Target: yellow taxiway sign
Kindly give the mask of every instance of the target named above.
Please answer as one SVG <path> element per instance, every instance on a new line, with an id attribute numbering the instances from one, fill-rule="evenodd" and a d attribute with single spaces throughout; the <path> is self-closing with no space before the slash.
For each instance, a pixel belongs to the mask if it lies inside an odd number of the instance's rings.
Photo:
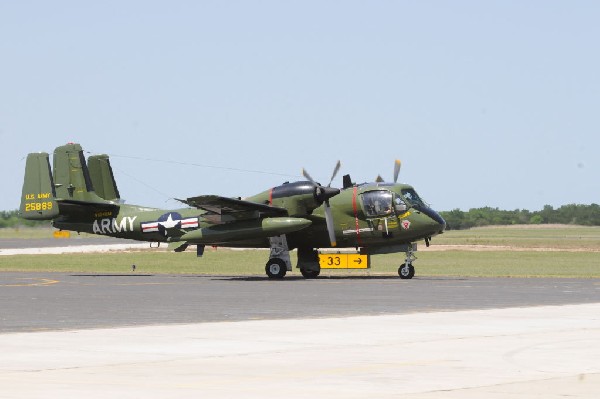
<path id="1" fill-rule="evenodd" d="M 319 256 L 319 261 L 321 269 L 366 269 L 370 268 L 370 260 L 368 255 L 363 255 L 355 253 L 321 253 Z"/>

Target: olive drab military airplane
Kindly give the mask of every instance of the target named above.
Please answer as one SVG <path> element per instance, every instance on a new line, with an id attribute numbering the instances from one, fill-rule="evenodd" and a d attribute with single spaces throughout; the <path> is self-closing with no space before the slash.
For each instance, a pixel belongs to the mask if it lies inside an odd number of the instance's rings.
<path id="1" fill-rule="evenodd" d="M 401 163 L 396 160 L 393 183 L 386 183 L 379 177 L 375 183 L 354 184 L 349 175 L 344 176 L 342 189 L 330 187 L 340 167 L 339 161 L 328 185 L 324 186 L 314 181 L 307 172 L 302 172 L 307 181 L 289 182 L 244 199 L 223 197 L 216 195 L 203 195 L 180 200 L 187 208 L 167 210 L 124 204 L 120 197 L 108 155 L 90 155 L 86 161 L 81 145 L 71 143 L 54 149 L 52 169 L 48 153 L 30 153 L 27 158 L 20 210 L 22 218 L 33 220 L 50 220 L 56 229 L 90 233 L 157 243 L 168 243 L 168 249 L 181 252 L 191 245 L 197 246 L 197 255 L 201 256 L 206 245 L 227 247 L 270 248 L 270 254 L 265 270 L 269 278 L 283 278 L 292 268 L 289 251 L 297 248 L 298 267 L 305 278 L 317 277 L 322 267 L 319 261 L 319 251 L 330 248 L 345 249 L 366 255 L 402 252 L 406 254 L 405 260 L 398 270 L 400 278 L 411 279 L 415 273 L 413 263 L 417 240 L 424 240 L 428 246 L 432 237 L 444 232 L 446 225 L 442 217 L 427 205 L 410 185 L 397 183 Z"/>

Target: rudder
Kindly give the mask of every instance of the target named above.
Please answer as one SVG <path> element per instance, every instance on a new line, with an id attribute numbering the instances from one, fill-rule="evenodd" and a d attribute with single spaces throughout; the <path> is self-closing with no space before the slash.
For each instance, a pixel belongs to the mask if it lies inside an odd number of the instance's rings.
<path id="1" fill-rule="evenodd" d="M 108 155 L 104 154 L 89 156 L 88 159 L 88 167 L 92 185 L 97 195 L 106 200 L 120 202 L 120 196 Z"/>
<path id="2" fill-rule="evenodd" d="M 58 205 L 55 200 L 56 193 L 49 161 L 49 154 L 44 152 L 39 153 L 31 153 L 27 156 L 25 173 L 20 208 L 20 214 L 24 219 L 35 220 L 49 220 L 55 218 L 59 213 Z"/>
<path id="3" fill-rule="evenodd" d="M 53 155 L 53 176 L 56 189 L 57 198 L 64 200 L 72 200 L 96 203 L 102 203 L 107 202 L 95 193 L 82 147 L 78 144 L 71 143 L 56 148 Z"/>

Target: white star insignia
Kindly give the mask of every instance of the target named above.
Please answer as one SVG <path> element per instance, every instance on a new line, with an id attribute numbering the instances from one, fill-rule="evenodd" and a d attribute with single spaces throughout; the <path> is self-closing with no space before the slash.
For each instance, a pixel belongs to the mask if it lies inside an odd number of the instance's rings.
<path id="1" fill-rule="evenodd" d="M 169 214 L 168 218 L 164 222 L 160 222 L 158 223 L 166 229 L 170 229 L 175 227 L 181 222 L 178 220 L 173 220 L 172 218 L 172 214 Z"/>

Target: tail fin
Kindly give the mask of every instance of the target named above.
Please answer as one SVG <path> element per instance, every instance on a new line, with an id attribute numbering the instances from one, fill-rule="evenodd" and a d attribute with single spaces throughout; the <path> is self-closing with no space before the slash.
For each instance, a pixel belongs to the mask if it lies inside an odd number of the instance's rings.
<path id="1" fill-rule="evenodd" d="M 97 195 L 94 190 L 83 151 L 81 145 L 73 143 L 58 147 L 54 150 L 53 161 L 54 181 L 56 189 L 56 195 L 58 199 L 81 201 L 95 203 L 105 203 L 106 201 Z"/>
<path id="2" fill-rule="evenodd" d="M 117 202 L 120 202 L 120 196 L 109 159 L 109 156 L 105 154 L 101 154 L 88 157 L 88 167 L 92 185 L 97 195 L 106 200 Z"/>
<path id="3" fill-rule="evenodd" d="M 58 205 L 55 200 L 56 194 L 50 166 L 48 153 L 43 152 L 41 153 L 32 153 L 27 156 L 25 173 L 20 208 L 21 217 L 31 220 L 47 220 L 55 218 L 59 213 Z"/>

